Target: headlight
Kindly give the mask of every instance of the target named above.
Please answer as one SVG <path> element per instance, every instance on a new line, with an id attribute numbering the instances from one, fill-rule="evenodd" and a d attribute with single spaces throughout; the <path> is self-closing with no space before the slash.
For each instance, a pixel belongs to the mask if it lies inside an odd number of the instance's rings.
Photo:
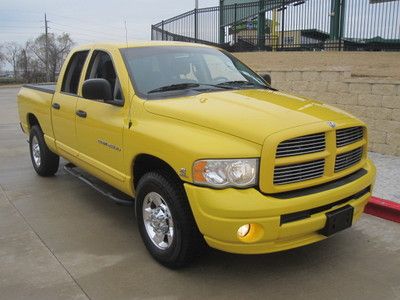
<path id="1" fill-rule="evenodd" d="M 195 162 L 193 166 L 193 179 L 194 183 L 220 188 L 227 187 L 248 187 L 256 185 L 258 174 L 258 159 L 224 159 L 220 160 L 214 159 L 209 160 L 200 160 Z"/>

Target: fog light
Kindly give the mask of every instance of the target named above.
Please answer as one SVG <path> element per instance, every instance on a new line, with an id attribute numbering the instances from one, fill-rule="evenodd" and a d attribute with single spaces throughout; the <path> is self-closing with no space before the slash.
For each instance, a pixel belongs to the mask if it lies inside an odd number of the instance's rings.
<path id="1" fill-rule="evenodd" d="M 246 236 L 249 233 L 250 229 L 250 224 L 246 224 L 240 227 L 239 228 L 237 232 L 238 236 L 242 238 Z"/>

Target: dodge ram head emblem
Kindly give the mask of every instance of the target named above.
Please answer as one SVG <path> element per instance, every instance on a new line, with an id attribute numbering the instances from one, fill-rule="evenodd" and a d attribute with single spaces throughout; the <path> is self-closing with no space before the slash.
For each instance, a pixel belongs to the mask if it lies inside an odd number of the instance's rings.
<path id="1" fill-rule="evenodd" d="M 328 121 L 327 123 L 329 127 L 330 126 L 331 128 L 335 128 L 336 127 L 336 123 L 332 121 Z"/>

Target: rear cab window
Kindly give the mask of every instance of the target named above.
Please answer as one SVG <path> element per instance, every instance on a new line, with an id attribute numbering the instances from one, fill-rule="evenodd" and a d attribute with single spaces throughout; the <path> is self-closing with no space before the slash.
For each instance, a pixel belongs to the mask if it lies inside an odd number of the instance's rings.
<path id="1" fill-rule="evenodd" d="M 63 79 L 61 88 L 61 92 L 76 95 L 78 89 L 81 73 L 87 57 L 89 50 L 79 51 L 73 54 L 70 59 L 65 72 Z"/>

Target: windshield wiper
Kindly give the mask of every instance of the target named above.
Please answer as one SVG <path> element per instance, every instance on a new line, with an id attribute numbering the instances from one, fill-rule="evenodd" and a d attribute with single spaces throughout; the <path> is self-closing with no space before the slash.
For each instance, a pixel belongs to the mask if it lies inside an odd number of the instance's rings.
<path id="1" fill-rule="evenodd" d="M 218 86 L 222 86 L 226 85 L 231 87 L 238 86 L 236 87 L 247 86 L 256 86 L 260 88 L 263 88 L 275 91 L 277 91 L 277 89 L 270 87 L 272 86 L 264 85 L 258 85 L 254 83 L 247 81 L 243 80 L 240 80 L 236 81 L 229 81 L 223 82 L 217 85 Z"/>
<path id="2" fill-rule="evenodd" d="M 227 89 L 231 89 L 232 87 L 216 85 L 211 84 L 195 83 L 181 83 L 177 84 L 173 84 L 160 87 L 147 92 L 148 94 L 153 93 L 171 91 L 178 90 L 182 90 L 186 89 L 199 87 L 202 86 L 209 86 L 219 88 Z"/>
<path id="3" fill-rule="evenodd" d="M 249 86 L 255 86 L 255 84 L 248 81 L 242 80 L 239 80 L 235 81 L 228 81 L 217 84 L 217 86 L 223 86 L 227 85 L 228 86 L 235 86 L 239 85 L 240 86 L 244 85 Z"/>
<path id="4" fill-rule="evenodd" d="M 148 94 L 153 93 L 160 92 L 177 90 L 181 90 L 194 87 L 199 87 L 200 85 L 196 83 L 180 83 L 178 84 L 173 84 L 160 87 L 149 91 Z"/>

